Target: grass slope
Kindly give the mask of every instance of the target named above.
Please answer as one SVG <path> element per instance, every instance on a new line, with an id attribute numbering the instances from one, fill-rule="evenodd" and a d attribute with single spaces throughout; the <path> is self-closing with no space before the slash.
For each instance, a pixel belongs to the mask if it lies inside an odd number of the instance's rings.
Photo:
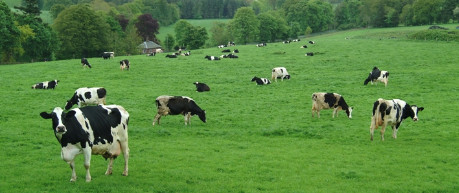
<path id="1" fill-rule="evenodd" d="M 457 102 L 459 69 L 457 58 L 458 42 L 409 41 L 402 38 L 381 38 L 380 34 L 421 29 L 417 28 L 397 28 L 393 29 L 371 29 L 347 31 L 313 37 L 315 44 L 306 49 L 298 48 L 307 41 L 289 44 L 273 44 L 260 48 L 250 45 L 233 47 L 240 50 L 239 59 L 224 59 L 220 61 L 206 61 L 204 55 L 220 55 L 220 49 L 214 48 L 191 51 L 192 56 L 170 59 L 161 54 L 154 57 L 138 56 L 117 56 L 115 60 L 89 59 L 93 69 L 82 69 L 79 59 L 27 64 L 1 66 L 0 135 L 1 156 L 0 169 L 0 192 L 229 192 L 458 192 L 458 132 L 456 126 L 459 106 Z M 92 183 L 84 183 L 83 157 L 79 156 L 76 162 L 78 179 L 76 183 L 69 183 L 71 172 L 67 164 L 60 159 L 60 148 L 53 134 L 50 121 L 42 119 L 38 114 L 43 111 L 50 111 L 57 106 L 63 107 L 76 88 L 102 86 L 107 89 L 107 103 L 123 105 L 131 115 L 129 128 L 131 155 L 129 177 L 122 177 L 123 159 L 115 160 L 113 176 L 104 176 L 107 162 L 100 156 L 93 156 L 91 165 Z M 399 98 L 426 108 L 419 115 L 420 121 L 404 120 L 396 140 L 391 138 L 392 130 L 386 131 L 386 141 L 381 142 L 377 130 L 375 142 L 368 139 L 372 105 L 379 98 Z M 153 103 L 156 97 L 163 94 L 191 96 L 207 113 L 207 123 L 203 123 L 196 117 L 192 117 L 191 126 L 184 126 L 183 116 L 169 116 L 162 118 L 161 125 L 151 126 L 156 111 Z M 311 93 L 318 92 L 339 92 L 354 109 L 352 120 L 346 119 L 344 111 L 333 120 L 331 110 L 322 111 L 320 119 L 311 118 Z M 259 87 L 249 80 L 254 76 L 269 77 L 271 68 L 284 65 L 289 71 L 293 79 Z M 386 88 L 381 84 L 363 86 L 363 81 L 374 66 L 390 72 L 389 84 Z M 55 90 L 30 90 L 33 83 L 53 79 L 62 80 Z M 196 81 L 206 82 L 211 88 L 210 92 L 196 93 L 193 83 Z M 120 71 L 117 61 L 127 58 L 132 62 L 131 71 Z M 306 51 L 317 53 L 312 57 L 303 56 Z"/>

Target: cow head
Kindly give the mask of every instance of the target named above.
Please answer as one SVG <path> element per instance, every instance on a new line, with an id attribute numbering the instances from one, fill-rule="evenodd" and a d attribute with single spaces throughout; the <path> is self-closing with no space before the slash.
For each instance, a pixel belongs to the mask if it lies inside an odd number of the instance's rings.
<path id="1" fill-rule="evenodd" d="M 346 113 L 349 119 L 353 118 L 352 117 L 352 115 L 353 107 L 348 107 L 348 109 L 346 109 Z"/>
<path id="2" fill-rule="evenodd" d="M 290 79 L 292 77 L 290 75 L 286 75 L 285 78 Z"/>
<path id="3" fill-rule="evenodd" d="M 423 111 L 424 108 L 422 107 L 417 107 L 416 105 L 412 105 L 411 108 L 413 110 L 414 114 L 413 121 L 418 121 L 418 113 L 419 111 Z"/>
<path id="4" fill-rule="evenodd" d="M 196 114 L 199 116 L 200 120 L 204 122 L 205 124 L 206 122 L 206 111 L 204 110 L 201 111 Z"/>
<path id="5" fill-rule="evenodd" d="M 52 125 L 55 133 L 58 134 L 64 134 L 67 130 L 63 122 L 63 118 L 67 115 L 63 112 L 63 109 L 59 107 L 56 107 L 51 113 L 43 112 L 40 113 L 40 116 L 45 119 L 52 119 Z"/>

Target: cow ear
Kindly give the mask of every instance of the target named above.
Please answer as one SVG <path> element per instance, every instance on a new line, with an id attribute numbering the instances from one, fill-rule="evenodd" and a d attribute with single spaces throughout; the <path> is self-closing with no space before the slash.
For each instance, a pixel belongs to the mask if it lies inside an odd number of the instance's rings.
<path id="1" fill-rule="evenodd" d="M 423 111 L 424 109 L 424 107 L 420 107 L 419 106 L 418 111 Z"/>
<path id="2" fill-rule="evenodd" d="M 48 119 L 52 118 L 52 114 L 45 112 L 41 112 L 40 115 L 43 119 Z"/>

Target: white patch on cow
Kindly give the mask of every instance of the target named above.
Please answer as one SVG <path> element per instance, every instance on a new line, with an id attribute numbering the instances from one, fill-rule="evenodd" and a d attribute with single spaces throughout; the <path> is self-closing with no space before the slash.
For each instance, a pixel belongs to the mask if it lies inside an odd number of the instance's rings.
<path id="1" fill-rule="evenodd" d="M 277 67 L 272 69 L 272 75 L 271 79 L 274 80 L 276 81 L 274 82 L 277 82 L 277 78 L 279 78 L 280 77 L 283 82 L 283 79 L 290 76 L 285 67 Z"/>

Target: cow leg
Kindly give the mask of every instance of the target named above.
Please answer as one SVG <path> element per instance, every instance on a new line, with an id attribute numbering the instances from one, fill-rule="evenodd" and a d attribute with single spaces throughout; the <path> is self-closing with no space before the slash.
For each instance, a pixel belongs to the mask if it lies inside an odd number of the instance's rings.
<path id="1" fill-rule="evenodd" d="M 70 181 L 71 182 L 75 182 L 77 178 L 75 169 L 75 165 L 74 160 L 70 160 L 72 161 L 68 162 L 70 167 L 72 171 L 72 175 Z"/>
<path id="2" fill-rule="evenodd" d="M 156 114 L 154 120 L 152 124 L 153 124 L 153 127 L 157 121 L 158 125 L 160 124 L 160 120 L 161 116 L 158 112 L 158 114 Z"/>
<path id="3" fill-rule="evenodd" d="M 370 132 L 370 137 L 371 141 L 373 141 L 374 131 L 375 130 L 377 126 L 376 125 L 376 121 L 374 116 L 373 116 L 371 121 Z"/>
<path id="4" fill-rule="evenodd" d="M 381 131 L 381 140 L 384 141 L 384 135 L 386 127 L 385 123 L 382 127 L 380 133 Z"/>
<path id="5" fill-rule="evenodd" d="M 184 115 L 185 125 L 190 124 L 190 122 L 191 112 L 186 113 Z"/>
<path id="6" fill-rule="evenodd" d="M 396 139 L 397 137 L 397 135 L 398 129 L 401 123 L 399 123 L 394 126 L 392 126 L 393 130 L 393 138 Z"/>
<path id="7" fill-rule="evenodd" d="M 75 182 L 77 178 L 75 167 L 74 158 L 75 160 L 76 155 L 78 155 L 80 151 L 80 149 L 72 145 L 71 145 L 64 147 L 61 151 L 61 155 L 62 159 L 68 163 L 72 171 L 72 175 L 70 181 L 71 182 Z"/>
<path id="8" fill-rule="evenodd" d="M 122 174 L 124 176 L 128 176 L 128 168 L 129 152 L 131 150 L 129 150 L 127 138 L 124 142 L 120 142 L 122 151 L 123 153 L 123 155 L 125 163 L 124 170 Z M 159 125 L 159 122 L 158 123 Z"/>
<path id="9" fill-rule="evenodd" d="M 84 164 L 86 171 L 86 182 L 90 182 L 91 181 L 90 168 L 91 155 L 92 151 L 90 145 L 89 147 L 89 143 L 85 144 L 87 145 L 86 148 L 83 149 L 84 159 Z"/>

